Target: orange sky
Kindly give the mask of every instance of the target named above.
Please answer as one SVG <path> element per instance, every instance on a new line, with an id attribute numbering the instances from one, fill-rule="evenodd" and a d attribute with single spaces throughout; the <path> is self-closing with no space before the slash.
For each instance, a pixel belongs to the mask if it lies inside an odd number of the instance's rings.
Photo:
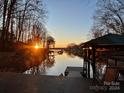
<path id="1" fill-rule="evenodd" d="M 55 42 L 55 47 L 67 47 L 69 43 L 70 45 L 71 43 L 80 44 L 82 42 L 88 41 L 85 39 L 79 39 L 77 38 L 76 40 L 72 39 L 74 40 L 66 39 L 58 39 L 60 40 L 56 39 L 55 38 L 56 44 Z"/>

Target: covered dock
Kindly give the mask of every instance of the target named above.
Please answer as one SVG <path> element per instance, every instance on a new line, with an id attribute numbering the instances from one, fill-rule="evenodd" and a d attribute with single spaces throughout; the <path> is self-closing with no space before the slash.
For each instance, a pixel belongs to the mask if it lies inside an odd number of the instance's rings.
<path id="1" fill-rule="evenodd" d="M 81 44 L 79 45 L 83 48 L 84 52 L 83 56 L 85 61 L 87 61 L 88 67 L 88 75 L 90 78 L 90 63 L 92 66 L 93 72 L 93 76 L 95 79 L 96 73 L 96 65 L 97 61 L 105 62 L 109 63 L 107 62 L 111 59 L 113 59 L 115 62 L 116 67 L 118 62 L 119 64 L 119 60 L 123 60 L 124 56 L 124 35 L 110 34 L 106 34 L 108 35 L 105 35 L 101 37 L 99 37 L 95 39 L 93 39 L 87 42 Z M 124 65 L 124 64 L 122 65 L 123 67 Z"/>

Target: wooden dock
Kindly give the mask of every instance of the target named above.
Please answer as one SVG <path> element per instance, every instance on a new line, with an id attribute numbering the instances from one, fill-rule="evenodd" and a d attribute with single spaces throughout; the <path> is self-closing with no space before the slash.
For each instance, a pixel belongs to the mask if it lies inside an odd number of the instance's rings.
<path id="1" fill-rule="evenodd" d="M 69 67 L 71 66 L 67 67 L 64 73 L 65 73 L 65 76 L 74 77 L 81 77 L 81 75 L 83 72 L 83 67 Z"/>

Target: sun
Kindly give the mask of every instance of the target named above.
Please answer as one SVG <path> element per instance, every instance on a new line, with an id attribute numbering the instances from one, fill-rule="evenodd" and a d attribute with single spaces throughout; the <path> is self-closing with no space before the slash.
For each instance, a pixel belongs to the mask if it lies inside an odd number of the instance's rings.
<path id="1" fill-rule="evenodd" d="M 35 46 L 35 49 L 38 49 L 39 47 L 37 43 Z"/>

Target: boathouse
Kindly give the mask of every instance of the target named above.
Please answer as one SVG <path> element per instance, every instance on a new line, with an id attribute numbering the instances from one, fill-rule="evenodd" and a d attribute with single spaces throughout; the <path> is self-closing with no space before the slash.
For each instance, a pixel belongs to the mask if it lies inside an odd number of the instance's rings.
<path id="1" fill-rule="evenodd" d="M 123 70 L 124 64 L 124 35 L 112 34 L 109 34 L 105 35 L 101 37 L 99 37 L 95 39 L 93 39 L 84 43 L 80 44 L 80 47 L 84 48 L 83 49 L 83 55 L 85 62 L 86 60 L 88 64 L 87 68 L 88 66 L 87 71 L 88 69 L 88 77 L 90 77 L 90 64 L 92 65 L 93 73 L 93 78 L 95 78 L 96 74 L 96 65 L 97 61 L 101 61 L 102 63 L 104 60 L 104 64 L 106 61 L 107 67 L 109 64 L 110 66 L 109 61 L 112 60 L 114 61 L 111 61 L 112 65 L 114 64 L 114 66 L 118 66 L 122 62 L 121 66 L 121 70 Z"/>

